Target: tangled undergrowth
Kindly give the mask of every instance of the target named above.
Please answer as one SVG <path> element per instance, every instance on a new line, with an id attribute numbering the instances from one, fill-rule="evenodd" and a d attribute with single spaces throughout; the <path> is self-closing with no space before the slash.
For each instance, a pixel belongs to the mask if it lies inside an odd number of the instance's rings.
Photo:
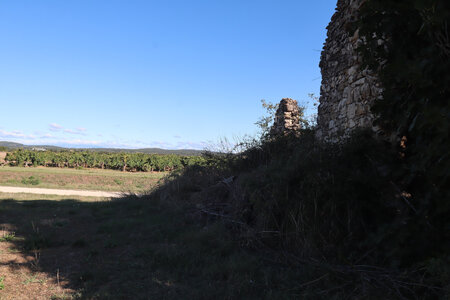
<path id="1" fill-rule="evenodd" d="M 358 132 L 344 145 L 322 145 L 315 140 L 313 130 L 307 129 L 298 137 L 288 136 L 276 139 L 268 138 L 253 143 L 244 151 L 238 154 L 206 154 L 206 166 L 193 166 L 173 175 L 155 194 L 163 199 L 190 205 L 189 212 L 207 223 L 220 219 L 225 222 L 243 246 L 267 252 L 267 256 L 285 264 L 302 266 L 309 265 L 324 271 L 322 277 L 312 279 L 318 291 L 328 297 L 366 298 L 433 299 L 450 295 L 449 221 L 442 225 L 442 219 L 433 217 L 433 207 L 423 207 L 423 197 L 433 191 L 438 198 L 439 192 L 427 186 L 428 182 L 414 186 L 405 185 L 404 174 L 407 169 L 401 147 L 393 147 L 386 142 L 374 139 L 369 132 Z"/>

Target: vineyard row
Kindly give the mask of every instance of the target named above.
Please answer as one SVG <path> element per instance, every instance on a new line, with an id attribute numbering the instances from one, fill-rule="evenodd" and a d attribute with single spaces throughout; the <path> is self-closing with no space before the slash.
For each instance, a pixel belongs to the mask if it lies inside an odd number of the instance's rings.
<path id="1" fill-rule="evenodd" d="M 36 166 L 80 168 L 78 167 L 91 168 L 112 169 L 126 171 L 170 171 L 192 165 L 200 165 L 205 163 L 205 159 L 200 156 L 183 156 L 172 154 L 163 155 L 159 154 L 127 153 L 107 153 L 84 151 L 38 151 L 19 149 L 13 152 L 9 152 L 5 158 L 6 163 L 12 166 Z"/>

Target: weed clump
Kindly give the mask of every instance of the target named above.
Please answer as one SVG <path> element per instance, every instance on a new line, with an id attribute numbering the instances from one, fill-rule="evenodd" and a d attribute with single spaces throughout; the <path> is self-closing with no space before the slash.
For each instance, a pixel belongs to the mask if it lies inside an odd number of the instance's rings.
<path id="1" fill-rule="evenodd" d="M 14 232 L 10 232 L 12 233 L 7 233 L 3 234 L 0 238 L 0 242 L 8 242 L 13 241 L 16 237 Z"/>
<path id="2" fill-rule="evenodd" d="M 41 181 L 38 177 L 31 176 L 27 178 L 23 178 L 21 181 L 22 184 L 29 185 L 38 185 L 42 182 Z"/>

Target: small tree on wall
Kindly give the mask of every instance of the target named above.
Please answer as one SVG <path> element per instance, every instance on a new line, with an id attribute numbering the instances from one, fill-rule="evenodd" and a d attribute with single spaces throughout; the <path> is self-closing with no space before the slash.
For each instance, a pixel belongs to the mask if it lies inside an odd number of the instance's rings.
<path id="1" fill-rule="evenodd" d="M 258 129 L 259 127 L 261 137 L 264 137 L 268 135 L 275 118 L 275 114 L 278 108 L 278 104 L 274 104 L 270 102 L 268 102 L 264 99 L 261 99 L 261 104 L 262 106 L 265 110 L 265 115 L 264 115 L 254 124 L 258 126 Z"/>
<path id="2" fill-rule="evenodd" d="M 254 124 L 258 126 L 260 133 L 260 139 L 264 140 L 270 137 L 272 128 L 275 120 L 277 111 L 280 107 L 280 103 L 274 104 L 263 99 L 261 101 L 262 106 L 266 111 L 265 115 L 264 115 Z M 305 116 L 305 106 L 298 106 L 298 122 L 299 128 L 304 129 L 311 129 L 315 126 L 316 120 L 316 116 Z M 307 95 L 316 102 L 318 100 L 314 98 L 314 94 Z"/>

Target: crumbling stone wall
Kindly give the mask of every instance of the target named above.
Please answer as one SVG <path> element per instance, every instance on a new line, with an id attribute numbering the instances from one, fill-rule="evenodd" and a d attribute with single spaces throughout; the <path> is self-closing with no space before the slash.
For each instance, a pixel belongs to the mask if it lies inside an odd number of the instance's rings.
<path id="1" fill-rule="evenodd" d="M 297 101 L 290 98 L 283 98 L 280 102 L 277 110 L 275 115 L 274 123 L 271 129 L 271 134 L 276 135 L 282 135 L 290 133 L 297 133 L 300 129 L 300 112 Z"/>
<path id="2" fill-rule="evenodd" d="M 327 29 L 327 38 L 321 56 L 320 66 L 322 75 L 322 81 L 318 111 L 318 124 L 317 137 L 321 140 L 329 142 L 337 142 L 346 138 L 356 128 L 367 127 L 378 129 L 372 125 L 374 118 L 370 110 L 373 101 L 381 96 L 382 89 L 375 73 L 367 69 L 361 70 L 362 59 L 355 49 L 363 42 L 359 35 L 359 29 L 349 34 L 350 25 L 356 18 L 360 5 L 365 0 L 338 0 L 336 10 Z"/>

